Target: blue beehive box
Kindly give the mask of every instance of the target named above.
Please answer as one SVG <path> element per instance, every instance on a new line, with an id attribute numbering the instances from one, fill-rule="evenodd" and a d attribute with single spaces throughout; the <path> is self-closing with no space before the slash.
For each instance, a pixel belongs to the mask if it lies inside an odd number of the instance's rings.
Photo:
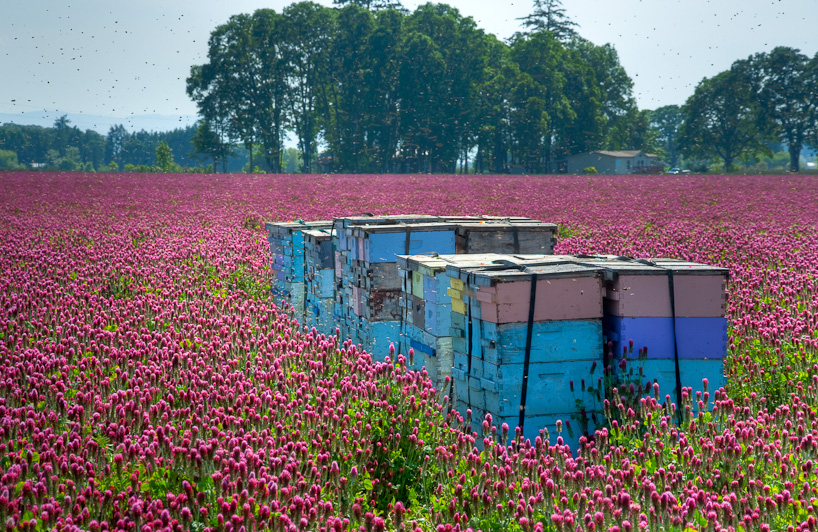
<path id="1" fill-rule="evenodd" d="M 318 221 L 304 222 L 297 222 L 266 222 L 267 237 L 273 258 L 272 265 L 274 275 L 271 284 L 271 290 L 274 295 L 283 299 L 293 307 L 296 317 L 303 322 L 305 317 L 307 291 L 304 240 L 302 233 L 307 230 L 316 229 L 327 229 L 331 227 L 331 221 Z"/>

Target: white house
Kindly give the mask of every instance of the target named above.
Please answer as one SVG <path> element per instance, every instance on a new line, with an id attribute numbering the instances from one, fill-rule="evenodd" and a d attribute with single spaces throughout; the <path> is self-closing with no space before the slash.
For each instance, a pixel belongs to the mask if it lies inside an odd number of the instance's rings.
<path id="1" fill-rule="evenodd" d="M 649 154 L 639 150 L 627 150 L 623 151 L 594 151 L 568 156 L 566 160 L 566 171 L 570 174 L 583 174 L 586 168 L 594 167 L 599 174 L 622 174 L 645 173 L 658 173 L 662 171 L 663 167 L 657 155 Z"/>

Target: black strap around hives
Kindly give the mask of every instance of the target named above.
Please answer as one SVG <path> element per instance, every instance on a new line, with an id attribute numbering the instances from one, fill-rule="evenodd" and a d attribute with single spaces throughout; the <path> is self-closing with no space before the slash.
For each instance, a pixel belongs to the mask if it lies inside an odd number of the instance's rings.
<path id="1" fill-rule="evenodd" d="M 518 425 L 521 431 L 523 430 L 525 419 L 529 370 L 533 335 L 534 315 L 536 299 L 537 279 L 537 275 L 532 273 L 531 281 L 529 307 L 523 367 L 523 373 L 521 393 L 521 399 Z"/>
<path id="2" fill-rule="evenodd" d="M 677 417 L 681 422 L 682 402 L 682 388 L 678 347 L 678 340 L 676 328 L 675 290 L 674 285 L 674 277 L 672 269 L 667 269 L 669 282 L 669 288 L 672 324 L 672 329 L 674 349 L 675 374 L 676 382 Z"/>
<path id="3" fill-rule="evenodd" d="M 472 366 L 472 358 L 473 354 L 472 352 L 473 344 L 472 339 L 473 329 L 472 306 L 470 300 L 466 306 L 467 314 L 467 372 L 465 381 L 466 385 L 468 401 L 468 408 L 471 408 L 472 404 L 471 399 L 471 387 L 469 384 Z M 466 287 L 471 286 L 472 273 L 467 272 Z"/>
<path id="4" fill-rule="evenodd" d="M 408 225 L 405 230 L 405 240 L 404 255 L 409 255 L 410 253 L 410 233 L 411 229 Z"/>

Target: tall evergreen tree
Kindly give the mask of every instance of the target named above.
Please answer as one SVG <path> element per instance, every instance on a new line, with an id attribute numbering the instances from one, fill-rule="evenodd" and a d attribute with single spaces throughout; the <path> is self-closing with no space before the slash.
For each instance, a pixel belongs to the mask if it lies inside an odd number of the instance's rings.
<path id="1" fill-rule="evenodd" d="M 579 26 L 575 22 L 571 21 L 565 13 L 561 0 L 534 0 L 534 8 L 531 14 L 518 19 L 522 21 L 522 25 L 532 32 L 545 31 L 551 32 L 557 40 L 565 42 L 577 35 L 575 28 Z"/>
<path id="2" fill-rule="evenodd" d="M 350 5 L 356 5 L 365 9 L 373 11 L 392 9 L 400 11 L 405 11 L 405 9 L 399 0 L 333 0 L 333 4 L 342 7 Z"/>
<path id="3" fill-rule="evenodd" d="M 562 45 L 551 32 L 542 31 L 527 35 L 519 36 L 512 45 L 511 54 L 523 75 L 519 84 L 514 88 L 513 93 L 515 111 L 512 115 L 512 121 L 516 159 L 529 173 L 549 173 L 553 171 L 554 149 L 558 134 L 563 130 L 569 121 L 576 119 L 576 115 L 565 93 L 566 77 L 560 66 L 568 58 Z"/>

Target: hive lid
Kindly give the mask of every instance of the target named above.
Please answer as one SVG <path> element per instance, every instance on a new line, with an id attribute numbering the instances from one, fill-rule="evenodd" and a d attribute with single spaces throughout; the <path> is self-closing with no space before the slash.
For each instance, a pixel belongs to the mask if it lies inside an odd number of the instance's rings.
<path id="1" fill-rule="evenodd" d="M 468 278 L 471 283 L 478 285 L 488 286 L 497 282 L 520 281 L 531 278 L 533 274 L 538 279 L 601 276 L 603 269 L 594 265 L 575 262 L 571 256 L 561 255 L 512 255 L 486 254 L 475 257 L 473 262 L 463 258 L 472 256 L 468 255 L 449 256 L 455 258 L 447 267 L 447 271 L 450 276 L 464 280 Z"/>
<path id="2" fill-rule="evenodd" d="M 652 258 L 651 261 L 661 268 L 673 271 L 674 275 L 721 275 L 727 277 L 729 276 L 729 269 L 720 267 L 702 264 L 678 259 L 668 258 Z"/>
<path id="3" fill-rule="evenodd" d="M 480 222 L 458 222 L 458 234 L 464 234 L 468 232 L 484 232 L 513 231 L 515 230 L 529 233 L 534 232 L 541 232 L 556 233 L 557 229 L 557 225 L 533 220 L 527 220 L 511 222 L 503 221 Z"/>
<path id="4" fill-rule="evenodd" d="M 472 284 L 479 286 L 489 286 L 499 283 L 521 281 L 537 278 L 536 280 L 587 277 L 601 277 L 603 273 L 602 268 L 588 265 L 569 262 L 556 262 L 551 264 L 533 265 L 526 266 L 522 269 L 492 270 L 476 270 L 470 271 Z"/>
<path id="5" fill-rule="evenodd" d="M 601 267 L 606 270 L 606 278 L 613 279 L 620 275 L 668 275 L 668 269 L 679 275 L 728 275 L 728 269 L 670 258 L 637 259 L 612 255 L 595 255 L 591 256 L 577 255 L 574 261 Z"/>
<path id="6" fill-rule="evenodd" d="M 321 220 L 317 221 L 295 222 L 264 222 L 265 229 L 269 232 L 285 233 L 288 232 L 325 228 L 327 229 L 332 227 L 332 221 L 326 220 Z"/>
<path id="7" fill-rule="evenodd" d="M 412 233 L 434 231 L 453 231 L 458 227 L 454 223 L 431 222 L 425 222 L 421 223 L 404 223 L 376 225 L 362 225 L 350 227 L 352 234 L 359 237 L 365 237 L 372 234 L 387 233 Z"/>
<path id="8" fill-rule="evenodd" d="M 323 241 L 331 239 L 335 233 L 335 229 L 310 229 L 302 232 L 305 239 L 311 239 L 317 241 Z"/>
<path id="9" fill-rule="evenodd" d="M 541 222 L 527 217 L 515 216 L 509 216 L 505 217 L 501 216 L 494 216 L 480 215 L 478 216 L 445 216 L 441 218 L 445 221 L 464 223 L 502 223 Z"/>
<path id="10" fill-rule="evenodd" d="M 424 223 L 441 221 L 441 217 L 421 214 L 405 214 L 403 215 L 369 216 L 360 215 L 344 217 L 338 217 L 333 220 L 334 223 L 339 223 L 344 227 L 349 227 L 363 225 L 390 225 L 402 223 Z"/>

